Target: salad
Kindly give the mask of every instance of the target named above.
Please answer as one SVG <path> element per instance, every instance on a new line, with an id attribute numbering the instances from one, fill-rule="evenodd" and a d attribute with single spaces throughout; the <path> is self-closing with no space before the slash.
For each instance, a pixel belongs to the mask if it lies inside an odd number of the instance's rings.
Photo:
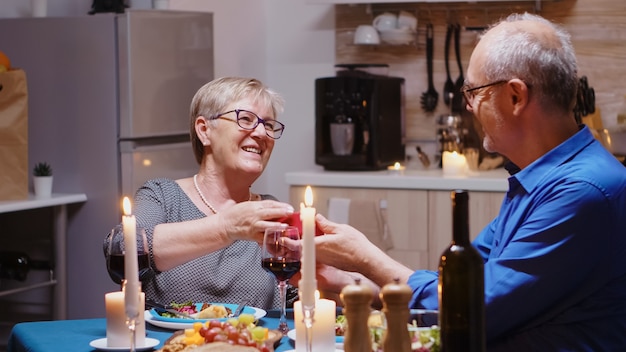
<path id="1" fill-rule="evenodd" d="M 226 318 L 231 317 L 232 311 L 229 307 L 222 305 L 206 303 L 197 304 L 190 301 L 179 303 L 173 302 L 169 305 L 177 311 L 188 315 L 196 319 L 217 319 Z M 170 318 L 181 318 L 181 316 L 165 311 L 158 310 L 157 312 L 160 316 Z"/>
<path id="2" fill-rule="evenodd" d="M 411 348 L 412 352 L 440 352 L 440 328 L 436 324 L 429 327 L 418 327 L 416 320 L 410 324 L 406 324 L 411 338 Z M 383 312 L 375 310 L 370 315 L 368 319 L 368 326 L 370 330 L 370 335 L 372 343 L 372 352 L 383 352 L 383 339 L 386 325 Z M 336 336 L 344 336 L 348 328 L 348 323 L 345 315 L 339 315 L 336 317 L 335 328 Z"/>

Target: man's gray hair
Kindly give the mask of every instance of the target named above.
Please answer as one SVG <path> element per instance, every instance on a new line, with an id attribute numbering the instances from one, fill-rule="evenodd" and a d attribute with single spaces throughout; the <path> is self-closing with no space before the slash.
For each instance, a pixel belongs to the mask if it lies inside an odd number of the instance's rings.
<path id="1" fill-rule="evenodd" d="M 564 29 L 540 16 L 527 13 L 522 14 L 513 14 L 495 24 L 491 28 L 503 23 L 512 23 L 522 21 L 530 21 L 551 28 L 553 32 L 529 31 L 521 26 L 508 26 L 491 37 L 490 45 L 486 48 L 487 52 L 486 59 L 484 63 L 484 72 L 488 81 L 507 80 L 514 78 L 518 78 L 524 81 L 530 88 L 532 97 L 536 98 L 544 108 L 565 111 L 572 111 L 575 105 L 578 83 L 577 61 L 569 33 Z"/>

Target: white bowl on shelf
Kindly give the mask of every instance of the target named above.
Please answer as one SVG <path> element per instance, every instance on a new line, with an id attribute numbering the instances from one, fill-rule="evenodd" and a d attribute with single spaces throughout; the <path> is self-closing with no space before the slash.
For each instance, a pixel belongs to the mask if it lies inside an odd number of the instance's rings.
<path id="1" fill-rule="evenodd" d="M 392 29 L 380 31 L 380 40 L 385 43 L 395 45 L 406 45 L 415 42 L 416 38 L 416 32 L 408 28 L 395 28 L 397 29 Z"/>

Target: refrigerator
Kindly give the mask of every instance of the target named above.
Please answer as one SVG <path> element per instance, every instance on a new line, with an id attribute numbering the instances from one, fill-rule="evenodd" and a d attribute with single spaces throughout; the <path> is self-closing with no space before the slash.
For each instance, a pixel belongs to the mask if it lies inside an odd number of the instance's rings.
<path id="1" fill-rule="evenodd" d="M 178 178 L 193 176 L 198 169 L 189 140 L 189 108 L 193 95 L 201 86 L 214 78 L 213 13 L 160 10 L 128 10 L 122 14 L 100 14 L 69 17 L 19 18 L 0 19 L 0 49 L 9 56 L 13 67 L 25 70 L 28 85 L 29 167 L 42 160 L 51 164 L 54 174 L 53 193 L 86 193 L 87 202 L 69 208 L 70 219 L 67 225 L 68 306 L 67 319 L 104 317 L 104 294 L 120 288 L 108 277 L 101 243 L 111 228 L 121 221 L 123 196 L 133 197 L 135 190 L 148 179 L 157 177 Z M 0 231 L 1 236 L 10 236 L 7 229 Z M 47 224 L 43 221 L 41 232 L 46 231 Z M 27 299 L 46 300 L 45 296 Z"/>

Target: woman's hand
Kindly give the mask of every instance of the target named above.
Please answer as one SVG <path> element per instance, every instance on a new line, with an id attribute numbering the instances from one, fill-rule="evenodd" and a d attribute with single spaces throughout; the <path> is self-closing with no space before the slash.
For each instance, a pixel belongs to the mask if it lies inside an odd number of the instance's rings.
<path id="1" fill-rule="evenodd" d="M 282 224 L 275 220 L 286 217 L 294 213 L 294 208 L 289 204 L 271 200 L 261 200 L 263 201 L 245 202 L 238 203 L 233 206 L 223 210 L 218 215 L 219 227 L 223 230 L 219 233 L 223 233 L 229 241 L 242 240 L 254 241 L 260 244 L 263 240 L 263 236 L 265 229 L 273 226 L 279 226 Z"/>

